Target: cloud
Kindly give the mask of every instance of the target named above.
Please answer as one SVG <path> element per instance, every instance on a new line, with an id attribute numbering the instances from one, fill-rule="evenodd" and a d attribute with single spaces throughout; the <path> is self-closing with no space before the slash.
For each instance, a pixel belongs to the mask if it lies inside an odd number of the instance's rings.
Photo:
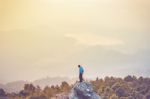
<path id="1" fill-rule="evenodd" d="M 81 44 L 91 46 L 95 46 L 99 45 L 104 46 L 108 46 L 121 45 L 125 43 L 121 40 L 117 38 L 110 37 L 97 35 L 95 34 L 66 34 L 66 37 L 72 38 L 76 40 L 78 44 Z"/>

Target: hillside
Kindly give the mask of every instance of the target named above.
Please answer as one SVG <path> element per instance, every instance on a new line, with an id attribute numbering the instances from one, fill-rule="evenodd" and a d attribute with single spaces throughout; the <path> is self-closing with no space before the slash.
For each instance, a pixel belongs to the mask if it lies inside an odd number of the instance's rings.
<path id="1" fill-rule="evenodd" d="M 0 88 L 4 89 L 4 91 L 7 91 L 5 92 L 10 93 L 15 92 L 16 93 L 22 90 L 23 89 L 25 84 L 30 83 L 31 83 L 35 86 L 40 86 L 41 88 L 42 89 L 47 86 L 56 85 L 60 85 L 61 83 L 61 82 L 65 81 L 69 83 L 70 84 L 71 84 L 77 80 L 76 78 L 70 79 L 66 77 L 45 77 L 47 78 L 43 78 L 33 81 L 34 82 L 22 81 L 17 81 L 11 82 L 4 84 L 0 84 Z"/>
<path id="2" fill-rule="evenodd" d="M 142 77 L 137 78 L 136 76 L 128 76 L 124 78 L 109 77 L 105 77 L 104 79 L 95 78 L 97 79 L 95 80 L 90 81 L 90 82 L 94 88 L 94 92 L 95 92 L 103 99 L 150 99 L 150 78 L 146 78 Z M 35 86 L 32 84 L 25 84 L 23 89 L 19 92 L 15 94 L 16 93 L 7 93 L 2 89 L 0 89 L 0 96 L 15 99 L 67 99 L 62 97 L 64 96 L 67 97 L 74 85 L 70 85 L 66 82 L 65 81 L 58 85 L 47 86 L 43 89 L 42 90 L 39 86 Z M 60 96 L 59 98 L 57 97 Z"/>

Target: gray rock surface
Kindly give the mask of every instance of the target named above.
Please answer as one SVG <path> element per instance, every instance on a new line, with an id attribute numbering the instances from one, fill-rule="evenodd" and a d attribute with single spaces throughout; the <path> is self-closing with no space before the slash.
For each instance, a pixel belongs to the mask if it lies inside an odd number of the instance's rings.
<path id="1" fill-rule="evenodd" d="M 93 87 L 92 84 L 91 84 L 87 82 L 80 82 L 82 83 L 78 82 L 74 85 L 74 86 L 70 94 L 69 95 L 69 99 L 101 99 L 99 95 L 98 95 L 93 91 Z"/>

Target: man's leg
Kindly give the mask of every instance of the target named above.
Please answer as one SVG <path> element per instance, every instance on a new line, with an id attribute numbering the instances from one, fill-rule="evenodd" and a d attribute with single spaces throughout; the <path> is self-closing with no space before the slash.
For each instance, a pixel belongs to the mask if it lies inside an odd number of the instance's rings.
<path id="1" fill-rule="evenodd" d="M 79 77 L 80 82 L 82 82 L 82 74 L 80 72 Z"/>
<path id="2" fill-rule="evenodd" d="M 81 83 L 83 80 L 83 74 L 81 74 Z"/>

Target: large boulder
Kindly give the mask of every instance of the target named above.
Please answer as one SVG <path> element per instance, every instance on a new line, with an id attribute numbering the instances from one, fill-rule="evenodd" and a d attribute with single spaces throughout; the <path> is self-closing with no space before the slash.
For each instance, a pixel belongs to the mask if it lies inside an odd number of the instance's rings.
<path id="1" fill-rule="evenodd" d="M 99 95 L 94 92 L 92 84 L 91 84 L 87 82 L 77 82 L 74 86 L 70 94 L 69 95 L 69 99 L 101 99 Z"/>

